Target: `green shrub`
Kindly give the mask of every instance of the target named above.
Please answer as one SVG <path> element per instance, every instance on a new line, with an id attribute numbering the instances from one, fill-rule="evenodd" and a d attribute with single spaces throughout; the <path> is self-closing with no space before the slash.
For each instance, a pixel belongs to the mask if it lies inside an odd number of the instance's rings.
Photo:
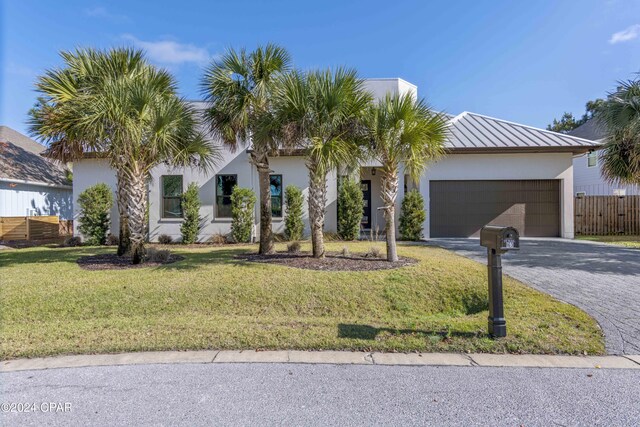
<path id="1" fill-rule="evenodd" d="M 413 241 L 420 240 L 422 237 L 423 224 L 426 219 L 426 213 L 424 207 L 424 200 L 421 194 L 416 190 L 412 190 L 405 194 L 401 207 L 401 213 L 399 223 L 399 231 L 402 240 L 409 240 Z"/>
<path id="2" fill-rule="evenodd" d="M 82 245 L 82 241 L 81 237 L 77 236 L 70 236 L 64 239 L 63 246 L 66 247 L 75 247 L 80 246 Z"/>
<path id="3" fill-rule="evenodd" d="M 89 187 L 80 194 L 78 198 L 78 202 L 80 209 L 79 226 L 79 230 L 85 238 L 86 243 L 90 245 L 104 245 L 110 228 L 110 211 L 113 205 L 113 197 L 111 189 L 104 182 L 93 186 Z"/>
<path id="4" fill-rule="evenodd" d="M 287 246 L 287 252 L 290 253 L 296 254 L 300 252 L 301 248 L 301 244 L 297 241 L 293 241 L 295 242 L 288 243 Z"/>
<path id="5" fill-rule="evenodd" d="M 182 196 L 181 205 L 184 219 L 181 227 L 182 243 L 187 244 L 191 244 L 196 242 L 201 226 L 202 219 L 199 213 L 201 205 L 198 186 L 196 183 L 190 183 Z"/>
<path id="6" fill-rule="evenodd" d="M 106 239 L 106 245 L 111 246 L 118 246 L 119 244 L 119 237 L 115 235 L 111 234 L 109 234 Z"/>
<path id="7" fill-rule="evenodd" d="M 173 241 L 173 240 L 172 236 L 166 234 L 162 234 L 158 237 L 158 241 L 160 244 L 164 244 L 167 245 L 172 243 Z"/>
<path id="8" fill-rule="evenodd" d="M 293 185 L 288 185 L 285 189 L 285 204 L 286 208 L 285 229 L 285 236 L 288 240 L 295 241 L 302 239 L 304 227 L 303 218 L 303 208 L 304 198 L 301 190 L 297 187 Z"/>
<path id="9" fill-rule="evenodd" d="M 353 179 L 343 179 L 340 185 L 338 196 L 338 235 L 344 240 L 354 240 L 359 237 L 364 205 L 363 195 L 359 182 Z"/>
<path id="10" fill-rule="evenodd" d="M 241 188 L 236 185 L 233 189 L 231 197 L 232 212 L 231 233 L 234 240 L 239 243 L 250 242 L 252 229 L 254 222 L 254 208 L 256 200 L 256 196 L 252 190 L 247 188 Z"/>
<path id="11" fill-rule="evenodd" d="M 163 250 L 152 248 L 148 248 L 145 255 L 145 259 L 147 262 L 158 263 L 165 263 L 169 261 L 171 254 L 169 250 L 163 249 Z"/>

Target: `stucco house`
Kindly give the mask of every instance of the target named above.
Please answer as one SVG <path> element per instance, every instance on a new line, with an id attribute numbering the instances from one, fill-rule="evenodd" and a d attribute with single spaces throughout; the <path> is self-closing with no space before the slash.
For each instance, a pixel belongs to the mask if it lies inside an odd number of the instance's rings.
<path id="1" fill-rule="evenodd" d="M 404 192 L 415 188 L 424 195 L 427 213 L 424 232 L 425 237 L 464 237 L 477 235 L 481 227 L 490 223 L 515 226 L 525 236 L 552 236 L 573 238 L 573 156 L 585 153 L 597 146 L 595 142 L 468 112 L 450 117 L 447 156 L 431 166 L 418 183 L 412 183 L 405 175 L 400 184 L 397 211 L 398 215 Z M 257 173 L 250 163 L 245 149 L 233 153 L 226 151 L 217 168 L 206 174 L 194 169 L 159 166 L 153 171 L 149 189 L 149 239 L 154 242 L 163 233 L 179 241 L 181 218 L 179 196 L 189 183 L 196 182 L 200 188 L 202 227 L 198 240 L 206 242 L 215 233 L 228 233 L 230 229 L 230 194 L 234 184 L 258 191 Z M 271 180 L 274 232 L 283 232 L 285 211 L 282 207 L 284 188 L 291 184 L 299 186 L 305 194 L 309 183 L 303 157 L 282 155 L 271 159 L 272 176 Z M 380 206 L 380 175 L 376 171 L 380 164 L 360 164 L 361 182 L 366 204 L 362 226 L 364 230 L 384 230 L 384 221 Z M 104 159 L 86 158 L 74 164 L 74 201 L 87 186 L 103 182 L 116 189 L 116 176 Z M 417 93 L 417 86 L 398 78 L 388 79 L 367 79 L 366 86 L 375 96 L 380 97 L 388 92 Z M 337 216 L 337 184 L 339 173 L 334 170 L 327 178 L 328 193 L 325 231 L 336 232 Z M 118 230 L 117 211 L 114 206 L 112 227 L 116 235 Z"/>
<path id="2" fill-rule="evenodd" d="M 65 220 L 71 220 L 73 216 L 72 200 L 72 186 L 66 168 L 59 163 L 44 157 L 40 154 L 47 148 L 30 138 L 6 126 L 0 126 L 0 217 L 46 215 L 56 215 Z"/>
<path id="3" fill-rule="evenodd" d="M 613 184 L 605 180 L 602 176 L 600 158 L 601 150 L 591 150 L 586 153 L 575 156 L 573 161 L 574 173 L 574 191 L 576 195 L 586 195 L 590 196 L 599 195 L 640 195 L 640 187 L 632 185 L 619 185 Z M 595 141 L 602 144 L 606 135 L 605 131 L 600 127 L 595 119 L 590 119 L 579 127 L 569 132 L 568 135 Z"/>

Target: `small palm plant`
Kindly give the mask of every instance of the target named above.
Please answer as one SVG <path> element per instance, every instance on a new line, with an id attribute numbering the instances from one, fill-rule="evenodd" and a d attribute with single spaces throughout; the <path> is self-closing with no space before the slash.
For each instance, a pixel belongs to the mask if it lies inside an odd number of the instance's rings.
<path id="1" fill-rule="evenodd" d="M 270 169 L 269 158 L 278 154 L 278 146 L 270 132 L 262 132 L 257 128 L 266 126 L 270 127 L 271 113 L 271 100 L 280 76 L 289 70 L 291 61 L 289 54 L 284 48 L 271 44 L 248 53 L 243 49 L 239 51 L 230 49 L 207 68 L 201 82 L 202 91 L 206 101 L 205 119 L 213 133 L 220 138 L 230 149 L 235 150 L 239 142 L 250 143 L 249 160 L 257 168 L 259 183 L 260 215 L 260 235 L 259 254 L 267 254 L 273 252 L 272 217 L 270 183 Z"/>
<path id="2" fill-rule="evenodd" d="M 284 77 L 274 100 L 275 120 L 279 127 L 278 133 L 285 147 L 295 146 L 303 150 L 309 175 L 308 203 L 313 255 L 317 259 L 325 256 L 323 233 L 327 195 L 326 181 L 328 173 L 341 165 L 354 164 L 360 156 L 359 139 L 365 136 L 361 120 L 365 111 L 371 100 L 370 94 L 363 89 L 363 83 L 354 70 L 339 68 L 334 71 L 292 72 Z"/>
<path id="3" fill-rule="evenodd" d="M 192 107 L 177 95 L 177 83 L 172 75 L 149 64 L 142 51 L 126 48 L 106 50 L 85 49 L 61 53 L 64 63 L 63 67 L 49 70 L 37 80 L 36 89 L 41 96 L 31 112 L 30 126 L 33 133 L 49 143 L 48 155 L 64 162 L 80 159 L 87 154 L 105 158 L 116 172 L 118 189 L 117 194 L 121 227 L 130 230 L 130 251 L 133 263 L 141 263 L 144 258 L 145 223 L 147 208 L 147 186 L 152 168 L 164 162 L 177 166 L 198 166 L 204 169 L 210 168 L 218 157 L 218 150 L 197 131 L 196 114 Z"/>
<path id="4" fill-rule="evenodd" d="M 640 184 L 640 79 L 620 83 L 616 91 L 610 94 L 605 102 L 600 105 L 596 113 L 595 117 L 604 128 L 607 134 L 601 156 L 602 164 L 602 175 L 611 182 L 625 184 L 636 185 Z"/>
<path id="5" fill-rule="evenodd" d="M 385 221 L 387 260 L 393 262 L 398 261 L 395 233 L 395 205 L 398 192 L 398 175 L 402 165 L 414 182 L 420 177 L 430 162 L 435 160 L 443 154 L 447 122 L 444 116 L 434 111 L 422 100 L 416 100 L 411 93 L 401 94 L 389 94 L 379 102 L 371 105 L 367 112 L 366 123 L 369 135 L 367 148 L 369 156 L 381 164 L 381 196 L 383 203 L 383 213 Z"/>

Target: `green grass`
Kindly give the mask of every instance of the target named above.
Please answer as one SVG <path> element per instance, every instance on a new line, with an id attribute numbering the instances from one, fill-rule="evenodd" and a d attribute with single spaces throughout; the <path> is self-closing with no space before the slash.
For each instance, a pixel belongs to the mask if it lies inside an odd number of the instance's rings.
<path id="1" fill-rule="evenodd" d="M 603 338 L 595 321 L 582 311 L 529 288 L 509 278 L 505 279 L 505 305 L 509 337 L 494 341 L 486 335 L 487 301 L 486 267 L 447 251 L 430 247 L 400 246 L 399 254 L 416 258 L 420 263 L 399 269 L 373 272 L 322 272 L 238 261 L 233 255 L 257 248 L 232 246 L 188 249 L 172 245 L 171 249 L 187 258 L 172 265 L 120 271 L 84 271 L 74 262 L 80 256 L 114 250 L 110 248 L 35 248 L 0 251 L 0 359 L 66 354 L 159 350 L 216 349 L 332 349 L 378 351 L 448 351 L 600 354 L 604 352 Z M 370 247 L 369 243 L 348 244 L 352 252 L 364 252 Z M 328 249 L 338 251 L 345 243 L 329 243 Z"/>
<path id="2" fill-rule="evenodd" d="M 585 240 L 606 243 L 618 246 L 621 246 L 629 248 L 640 248 L 640 236 L 609 235 L 605 235 L 601 236 L 576 236 L 576 239 L 581 240 Z"/>

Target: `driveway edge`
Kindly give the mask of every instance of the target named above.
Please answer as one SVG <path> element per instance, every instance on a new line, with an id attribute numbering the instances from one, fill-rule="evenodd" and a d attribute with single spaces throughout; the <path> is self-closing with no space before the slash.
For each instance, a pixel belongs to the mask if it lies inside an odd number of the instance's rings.
<path id="1" fill-rule="evenodd" d="M 0 372 L 8 372 L 96 366 L 139 365 L 150 364 L 180 364 L 259 363 L 363 365 L 448 366 L 481 367 L 520 367 L 618 369 L 640 369 L 640 356 L 591 356 L 545 355 L 475 354 L 449 353 L 392 353 L 337 351 L 296 351 L 212 350 L 180 351 L 146 352 L 95 355 L 75 355 L 41 358 L 8 360 L 0 362 Z"/>

